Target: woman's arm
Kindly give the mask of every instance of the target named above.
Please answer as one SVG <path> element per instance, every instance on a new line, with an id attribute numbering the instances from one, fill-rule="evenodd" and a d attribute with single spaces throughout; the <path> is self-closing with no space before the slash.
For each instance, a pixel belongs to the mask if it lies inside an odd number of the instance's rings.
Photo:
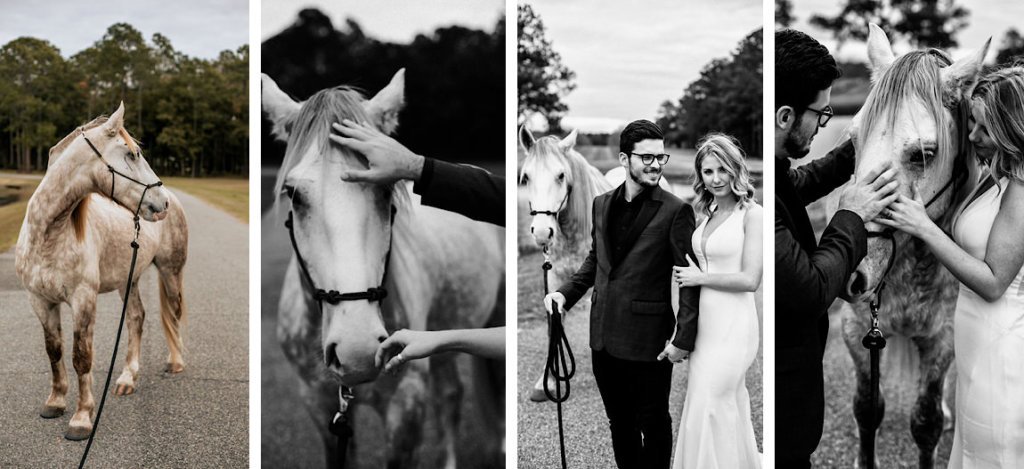
<path id="1" fill-rule="evenodd" d="M 444 330 L 440 331 L 426 331 L 400 330 L 391 335 L 379 346 L 375 359 L 377 366 L 384 364 L 385 373 L 409 360 L 429 357 L 434 354 L 453 351 L 467 353 L 485 358 L 504 360 L 505 356 L 505 327 L 495 327 L 493 328 Z"/>
<path id="2" fill-rule="evenodd" d="M 763 230 L 763 208 L 756 204 L 751 204 L 744 216 L 744 242 L 740 272 L 724 273 L 705 273 L 700 270 L 697 263 L 692 261 L 688 267 L 673 267 L 675 280 L 683 286 L 692 286 L 699 285 L 724 290 L 752 292 L 757 290 L 761 282 L 763 266 L 762 250 Z"/>
<path id="3" fill-rule="evenodd" d="M 1024 231 L 1024 182 L 1011 181 L 1002 193 L 1000 208 L 990 232 L 984 260 L 976 258 L 965 251 L 932 222 L 926 223 L 921 217 L 927 218 L 920 196 L 910 199 L 903 197 L 891 206 L 892 213 L 889 219 L 877 219 L 880 223 L 903 230 L 922 239 L 939 260 L 958 280 L 987 301 L 994 301 L 1002 296 L 1024 263 L 1024 239 L 1020 236 Z"/>

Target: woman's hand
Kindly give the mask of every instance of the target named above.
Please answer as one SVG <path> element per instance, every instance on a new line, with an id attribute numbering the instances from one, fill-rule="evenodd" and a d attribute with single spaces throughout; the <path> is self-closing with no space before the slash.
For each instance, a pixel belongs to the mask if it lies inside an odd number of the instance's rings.
<path id="1" fill-rule="evenodd" d="M 375 356 L 375 365 L 379 367 L 383 364 L 385 373 L 393 371 L 397 367 L 408 361 L 428 357 L 438 352 L 444 341 L 442 335 L 437 331 L 416 331 L 404 329 L 396 332 L 381 343 Z"/>
<path id="2" fill-rule="evenodd" d="M 885 226 L 897 229 L 915 237 L 920 238 L 930 230 L 938 228 L 935 222 L 928 216 L 925 205 L 917 190 L 916 185 L 911 185 L 913 198 L 907 197 L 901 194 L 888 208 L 884 209 L 874 221 Z"/>
<path id="3" fill-rule="evenodd" d="M 688 254 L 684 255 L 689 265 L 687 266 L 673 266 L 673 280 L 682 287 L 698 286 L 703 284 L 705 279 L 705 275 L 698 266 L 698 264 L 690 258 Z"/>

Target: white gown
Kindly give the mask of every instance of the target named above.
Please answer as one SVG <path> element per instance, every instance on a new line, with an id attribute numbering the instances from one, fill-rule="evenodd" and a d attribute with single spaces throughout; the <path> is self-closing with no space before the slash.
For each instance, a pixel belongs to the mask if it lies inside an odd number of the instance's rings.
<path id="1" fill-rule="evenodd" d="M 750 400 L 745 383 L 745 374 L 756 357 L 760 338 L 754 293 L 726 291 L 701 286 L 699 305 L 698 328 L 694 350 L 690 357 L 687 389 L 672 467 L 676 469 L 736 469 L 759 468 L 761 464 L 751 419 Z M 691 238 L 697 262 L 706 273 L 740 272 L 744 241 L 744 221 L 746 209 L 738 207 L 702 244 L 707 219 L 698 226 Z"/>
<path id="2" fill-rule="evenodd" d="M 954 345 L 957 374 L 955 431 L 949 467 L 957 469 L 1006 468 L 1024 468 L 1024 268 L 1016 276 L 1003 296 L 994 302 L 987 302 L 966 286 L 960 285 L 954 320 Z M 1000 182 L 1003 193 L 994 185 L 978 198 L 966 206 L 954 225 L 953 238 L 968 254 L 980 259 L 985 258 L 988 238 L 1007 184 L 1005 180 Z"/>

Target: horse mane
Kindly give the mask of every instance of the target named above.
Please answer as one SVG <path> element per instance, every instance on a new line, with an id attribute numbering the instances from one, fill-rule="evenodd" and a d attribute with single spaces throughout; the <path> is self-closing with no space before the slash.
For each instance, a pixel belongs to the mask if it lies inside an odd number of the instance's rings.
<path id="1" fill-rule="evenodd" d="M 952 198 L 940 222 L 940 226 L 949 227 L 955 210 L 968 195 L 973 187 L 974 172 L 968 163 L 974 159 L 973 149 L 969 142 L 968 118 L 970 114 L 969 102 L 958 93 L 943 86 L 940 70 L 953 62 L 945 53 L 934 49 L 910 52 L 896 59 L 874 84 L 865 102 L 863 118 L 858 137 L 861 141 L 867 138 L 867 130 L 876 126 L 891 127 L 896 120 L 903 105 L 913 99 L 920 100 L 936 120 L 938 132 L 937 147 L 937 157 L 939 162 L 953 161 L 952 178 L 963 178 L 963 182 L 954 185 Z M 952 120 L 947 117 L 945 110 L 949 110 Z M 942 131 L 952 128 L 952 133 Z"/>
<path id="2" fill-rule="evenodd" d="M 316 144 L 319 155 L 332 151 L 339 151 L 347 158 L 356 158 L 355 154 L 350 150 L 331 143 L 329 139 L 331 124 L 347 119 L 357 122 L 373 122 L 362 106 L 366 99 L 359 89 L 346 86 L 340 86 L 319 91 L 304 102 L 294 118 L 287 141 L 287 147 L 282 165 L 277 174 L 274 186 L 274 204 L 278 207 L 282 199 L 282 189 L 288 173 L 301 162 L 311 145 Z M 392 203 L 400 210 L 407 210 L 411 203 L 411 184 L 407 181 L 396 183 L 388 188 L 392 191 Z M 321 158 L 321 163 L 326 164 L 327 158 Z"/>
<path id="3" fill-rule="evenodd" d="M 80 242 L 84 241 L 86 229 L 86 221 L 91 198 L 87 196 L 78 203 L 78 205 L 72 210 L 71 217 L 72 224 L 76 239 Z"/>
<path id="4" fill-rule="evenodd" d="M 80 129 L 83 131 L 87 131 L 105 124 L 109 118 L 105 115 L 101 115 L 71 131 L 49 150 L 48 162 L 48 166 L 56 162 L 71 143 L 77 138 Z M 140 152 L 139 142 L 122 127 L 120 134 L 132 152 L 136 153 Z"/>

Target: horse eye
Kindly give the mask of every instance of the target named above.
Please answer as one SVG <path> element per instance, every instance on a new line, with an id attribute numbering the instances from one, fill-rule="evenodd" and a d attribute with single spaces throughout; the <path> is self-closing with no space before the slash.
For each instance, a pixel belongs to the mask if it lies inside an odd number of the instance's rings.
<path id="1" fill-rule="evenodd" d="M 523 185 L 527 185 L 529 181 L 529 177 L 527 174 L 523 174 L 520 180 L 520 184 Z"/>
<path id="2" fill-rule="evenodd" d="M 288 198 L 293 198 L 295 191 L 294 187 L 286 184 L 282 186 L 282 193 L 286 194 Z"/>
<path id="3" fill-rule="evenodd" d="M 563 172 L 558 175 L 557 179 L 559 182 L 563 182 L 565 179 L 565 173 Z"/>

